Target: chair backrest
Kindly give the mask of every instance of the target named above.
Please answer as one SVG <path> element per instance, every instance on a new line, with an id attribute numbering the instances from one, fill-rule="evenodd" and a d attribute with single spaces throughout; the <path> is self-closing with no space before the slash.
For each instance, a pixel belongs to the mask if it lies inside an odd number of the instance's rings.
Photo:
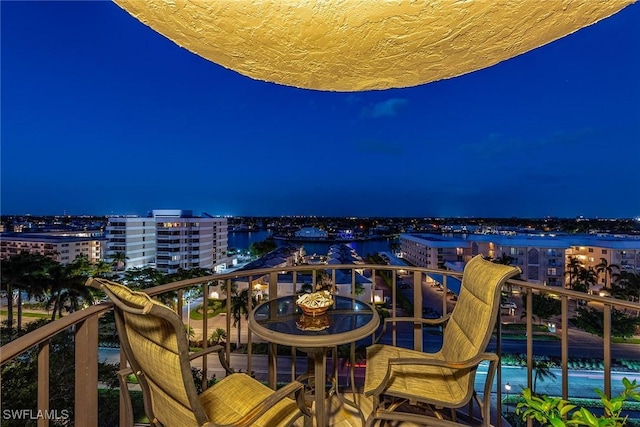
<path id="1" fill-rule="evenodd" d="M 443 334 L 443 345 L 440 351 L 445 360 L 454 361 L 461 361 L 469 359 L 485 351 L 494 329 L 500 304 L 501 290 L 503 284 L 510 278 L 520 273 L 520 269 L 516 267 L 493 263 L 484 259 L 481 255 L 477 255 L 466 264 L 463 274 L 459 297 L 449 319 Z"/>
<path id="2" fill-rule="evenodd" d="M 155 418 L 165 425 L 185 426 L 194 425 L 201 425 L 207 422 L 207 416 L 199 400 L 193 379 L 189 358 L 189 348 L 185 328 L 179 316 L 167 307 L 142 292 L 135 292 L 120 284 L 102 279 L 89 279 L 91 287 L 98 284 L 115 305 L 116 325 L 122 347 L 128 361 L 138 378 L 143 391 L 146 412 L 151 419 Z"/>

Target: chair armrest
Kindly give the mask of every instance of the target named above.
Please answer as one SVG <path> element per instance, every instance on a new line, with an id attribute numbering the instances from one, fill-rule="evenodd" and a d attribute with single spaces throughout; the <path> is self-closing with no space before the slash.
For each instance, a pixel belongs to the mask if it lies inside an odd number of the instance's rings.
<path id="1" fill-rule="evenodd" d="M 132 404 L 127 381 L 127 377 L 131 374 L 133 374 L 133 370 L 129 367 L 117 370 L 120 389 L 120 394 L 121 398 L 126 391 L 127 398 L 124 398 L 125 414 L 125 421 L 126 425 L 133 425 L 133 411 Z"/>
<path id="2" fill-rule="evenodd" d="M 217 352 L 219 360 L 227 375 L 234 373 L 233 369 L 230 366 L 226 358 L 225 351 L 225 347 L 220 345 L 214 345 L 216 346 L 208 347 L 203 350 L 189 354 L 189 360 L 192 361 L 197 358 L 201 357 L 210 353 Z"/>
<path id="3" fill-rule="evenodd" d="M 420 323 L 431 326 L 438 326 L 448 321 L 450 317 L 450 313 L 448 313 L 440 318 L 434 319 L 430 319 L 418 317 L 389 317 L 384 319 L 384 323 L 401 322 L 405 322 Z"/>
<path id="4" fill-rule="evenodd" d="M 477 368 L 482 361 L 488 361 L 493 365 L 499 361 L 499 357 L 493 353 L 481 353 L 470 359 L 462 361 L 454 361 L 454 362 L 431 358 L 392 358 L 388 360 L 387 369 L 385 376 L 378 387 L 377 387 L 370 393 L 376 395 L 381 394 L 387 388 L 391 375 L 392 367 L 395 365 L 422 365 L 443 367 L 456 370 L 473 368 Z M 491 381 L 493 380 L 493 376 L 491 374 Z"/>
<path id="5" fill-rule="evenodd" d="M 133 368 L 128 367 L 126 368 L 124 368 L 117 371 L 117 375 L 118 375 L 124 378 L 125 377 L 126 377 L 129 375 L 134 373 L 132 369 Z"/>
<path id="6" fill-rule="evenodd" d="M 307 416 L 311 416 L 311 415 L 304 402 L 304 384 L 297 381 L 293 381 L 279 389 L 249 410 L 245 416 L 231 423 L 223 425 L 219 425 L 220 427 L 241 426 L 251 425 L 255 424 L 256 420 L 284 398 L 294 393 L 296 394 L 296 400 L 301 411 Z"/>
<path id="7" fill-rule="evenodd" d="M 448 361 L 430 358 L 391 358 L 388 362 L 388 370 L 391 365 L 426 365 L 443 367 L 453 369 L 464 369 L 476 367 L 483 361 L 497 361 L 499 360 L 498 356 L 493 353 L 481 353 L 470 359 L 462 361 Z"/>
<path id="8" fill-rule="evenodd" d="M 379 341 L 386 332 L 387 324 L 390 323 L 404 322 L 419 323 L 429 326 L 439 326 L 444 324 L 448 321 L 450 317 L 450 313 L 437 319 L 428 319 L 417 317 L 389 317 L 384 319 L 382 329 L 378 337 L 375 336 L 374 343 L 378 343 Z"/>

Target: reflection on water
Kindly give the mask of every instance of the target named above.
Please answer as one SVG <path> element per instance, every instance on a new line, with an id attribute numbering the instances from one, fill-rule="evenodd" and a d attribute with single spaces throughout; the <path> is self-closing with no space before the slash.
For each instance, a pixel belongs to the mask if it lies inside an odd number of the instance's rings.
<path id="1" fill-rule="evenodd" d="M 265 240 L 271 234 L 266 229 L 261 231 L 243 232 L 230 232 L 228 235 L 228 247 L 233 248 L 247 250 L 253 242 L 257 242 Z M 368 254 L 374 254 L 378 252 L 390 251 L 389 245 L 395 240 L 388 238 L 372 240 L 347 242 L 347 245 L 355 250 L 360 256 L 364 257 Z M 289 244 L 302 244 L 307 254 L 314 254 L 325 255 L 328 251 L 329 247 L 336 242 L 293 242 L 281 240 L 275 240 L 279 247 Z"/>

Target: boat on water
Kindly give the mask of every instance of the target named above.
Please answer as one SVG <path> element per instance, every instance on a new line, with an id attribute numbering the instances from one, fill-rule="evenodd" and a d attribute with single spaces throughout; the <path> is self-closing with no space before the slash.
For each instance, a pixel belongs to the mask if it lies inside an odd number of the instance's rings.
<path id="1" fill-rule="evenodd" d="M 280 240 L 296 242 L 341 242 L 364 241 L 378 239 L 386 237 L 387 236 L 357 236 L 349 237 L 327 236 L 293 236 L 271 235 L 270 237 L 276 240 Z"/>

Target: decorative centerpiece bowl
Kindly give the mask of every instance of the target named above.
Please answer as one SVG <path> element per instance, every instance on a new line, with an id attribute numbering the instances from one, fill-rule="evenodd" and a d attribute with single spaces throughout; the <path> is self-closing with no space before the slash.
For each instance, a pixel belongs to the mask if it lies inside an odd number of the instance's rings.
<path id="1" fill-rule="evenodd" d="M 310 293 L 301 295 L 297 300 L 296 303 L 306 315 L 314 317 L 323 315 L 334 302 L 331 294 L 327 291 L 320 291 L 318 292 Z"/>

